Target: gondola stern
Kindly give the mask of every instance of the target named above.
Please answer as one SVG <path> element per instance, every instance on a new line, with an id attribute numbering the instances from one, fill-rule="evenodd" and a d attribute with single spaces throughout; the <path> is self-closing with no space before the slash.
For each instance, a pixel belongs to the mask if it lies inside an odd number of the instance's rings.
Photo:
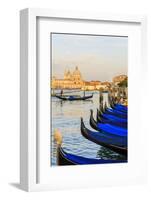
<path id="1" fill-rule="evenodd" d="M 84 125 L 83 118 L 81 116 L 80 120 L 81 124 L 81 131 Z"/>
<path id="2" fill-rule="evenodd" d="M 87 127 L 86 129 L 82 116 L 81 118 L 81 133 L 85 138 L 87 134 Z"/>
<path id="3" fill-rule="evenodd" d="M 97 126 L 97 122 L 94 120 L 93 115 L 93 110 L 91 108 L 90 112 L 91 111 L 90 119 L 89 122 L 92 128 L 95 128 L 93 129 L 98 130 Z"/>
<path id="4" fill-rule="evenodd" d="M 97 109 L 97 111 L 96 118 L 98 123 L 102 121 L 101 116 L 101 112 L 100 114 L 99 109 Z"/>

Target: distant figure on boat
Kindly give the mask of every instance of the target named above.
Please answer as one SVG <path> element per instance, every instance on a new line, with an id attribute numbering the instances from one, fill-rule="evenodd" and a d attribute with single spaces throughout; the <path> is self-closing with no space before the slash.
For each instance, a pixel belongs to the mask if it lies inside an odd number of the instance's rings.
<path id="1" fill-rule="evenodd" d="M 62 96 L 63 94 L 63 90 L 61 89 L 60 95 Z"/>

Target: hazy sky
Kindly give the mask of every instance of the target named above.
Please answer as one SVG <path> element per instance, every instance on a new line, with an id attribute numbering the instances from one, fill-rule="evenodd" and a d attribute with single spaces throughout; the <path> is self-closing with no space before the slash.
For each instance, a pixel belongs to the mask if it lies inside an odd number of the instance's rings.
<path id="1" fill-rule="evenodd" d="M 94 80 L 107 81 L 111 81 L 114 76 L 122 74 L 127 74 L 128 62 L 128 37 L 118 37 L 104 36 L 82 35 L 56 34 L 52 34 L 52 66 L 53 76 L 56 76 L 58 78 L 63 78 L 64 73 L 65 69 L 70 69 L 72 72 L 77 65 L 82 74 L 84 80 Z"/>

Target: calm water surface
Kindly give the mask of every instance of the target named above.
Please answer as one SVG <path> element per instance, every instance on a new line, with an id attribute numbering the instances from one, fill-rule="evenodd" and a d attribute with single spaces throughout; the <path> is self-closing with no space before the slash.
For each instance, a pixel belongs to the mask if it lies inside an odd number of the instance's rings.
<path id="1" fill-rule="evenodd" d="M 84 121 L 84 122 L 88 128 L 94 130 L 90 127 L 89 123 L 90 113 L 90 109 L 93 109 L 94 113 L 94 118 L 96 115 L 96 110 L 99 106 L 99 93 L 98 91 L 95 91 L 91 92 L 86 92 L 86 95 L 89 95 L 93 93 L 93 97 L 91 100 L 81 101 L 64 101 L 60 100 L 55 97 L 52 97 L 52 120 L 51 141 L 51 165 L 55 166 L 56 165 L 56 144 L 54 140 L 54 130 L 58 128 L 61 132 L 63 136 L 63 142 L 62 146 L 67 152 L 82 156 L 89 158 L 101 158 L 108 159 L 110 158 L 115 159 L 119 159 L 122 157 L 121 156 L 109 150 L 86 139 L 81 135 L 80 126 L 80 118 L 83 117 Z M 77 92 L 76 90 L 75 93 L 70 93 L 68 94 L 74 95 L 74 94 L 83 96 L 83 91 Z M 104 101 L 107 101 L 107 93 L 103 93 L 104 99 Z M 70 91 L 63 91 L 66 92 L 72 92 Z M 60 91 L 55 91 L 58 92 Z"/>

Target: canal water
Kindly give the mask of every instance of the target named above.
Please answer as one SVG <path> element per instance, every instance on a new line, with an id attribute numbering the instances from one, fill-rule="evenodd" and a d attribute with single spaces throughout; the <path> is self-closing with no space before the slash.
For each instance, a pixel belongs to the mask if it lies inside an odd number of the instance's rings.
<path id="1" fill-rule="evenodd" d="M 93 109 L 94 113 L 94 117 L 96 117 L 96 111 L 99 106 L 99 92 L 97 91 L 93 91 L 89 92 L 86 92 L 85 95 L 91 95 L 93 92 L 93 98 L 88 100 L 82 101 L 64 101 L 60 100 L 55 97 L 51 98 L 52 113 L 52 117 L 51 121 L 52 125 L 51 130 L 51 163 L 52 167 L 57 165 L 56 158 L 56 154 L 57 146 L 54 140 L 54 131 L 55 129 L 59 129 L 63 137 L 63 143 L 62 145 L 65 151 L 81 156 L 89 158 L 93 158 L 114 159 L 121 159 L 122 157 L 118 154 L 92 142 L 86 139 L 81 135 L 80 126 L 80 118 L 82 117 L 86 126 L 90 129 L 92 129 L 89 124 L 90 113 L 90 109 Z M 67 90 L 63 92 L 65 93 L 66 92 L 70 95 L 74 95 L 74 94 L 83 96 L 83 91 L 67 91 Z M 108 95 L 107 93 L 103 93 L 104 101 L 108 102 Z M 56 93 L 60 93 L 60 91 L 55 91 Z"/>

